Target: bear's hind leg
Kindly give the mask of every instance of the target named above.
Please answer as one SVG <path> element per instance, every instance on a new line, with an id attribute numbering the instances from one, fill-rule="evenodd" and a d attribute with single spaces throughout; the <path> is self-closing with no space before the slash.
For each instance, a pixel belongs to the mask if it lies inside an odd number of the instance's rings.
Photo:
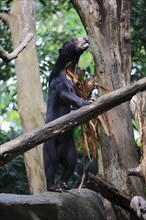
<path id="1" fill-rule="evenodd" d="M 47 191 L 61 192 L 62 191 L 60 187 L 56 185 L 54 181 L 55 181 L 55 176 L 58 166 L 58 164 L 50 164 L 50 165 L 47 170 L 46 174 L 47 186 Z"/>
<path id="2" fill-rule="evenodd" d="M 48 191 L 60 192 L 62 191 L 57 185 L 56 187 L 55 180 L 55 175 L 58 168 L 59 162 L 57 159 L 56 149 L 55 147 L 54 140 L 50 140 L 46 142 L 45 142 L 43 147 L 43 151 L 44 165 L 46 178 L 47 190 Z"/>
<path id="3" fill-rule="evenodd" d="M 66 145 L 67 149 L 68 149 L 63 158 L 62 162 L 61 162 L 64 168 L 62 176 L 60 180 L 60 185 L 62 189 L 66 190 L 68 189 L 68 185 L 67 184 L 69 179 L 72 175 L 75 169 L 77 161 L 77 154 L 75 144 L 73 138 L 71 138 Z"/>

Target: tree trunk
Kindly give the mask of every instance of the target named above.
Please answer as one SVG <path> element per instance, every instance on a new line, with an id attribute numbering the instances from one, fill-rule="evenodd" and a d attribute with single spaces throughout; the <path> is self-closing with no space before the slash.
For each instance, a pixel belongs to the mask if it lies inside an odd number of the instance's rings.
<path id="1" fill-rule="evenodd" d="M 89 0 L 91 1 L 83 0 L 82 1 L 76 0 L 71 0 L 78 13 L 88 34 L 95 63 L 95 68 L 99 83 L 100 84 L 112 90 L 114 90 L 127 84 L 130 80 L 131 67 L 130 48 L 130 1 L 128 0 L 117 1 L 105 0 L 102 1 L 98 0 Z M 107 179 L 114 184 L 117 188 L 122 190 L 130 197 L 136 194 L 139 195 L 143 195 L 143 188 L 138 179 L 134 177 L 130 178 L 127 175 L 127 170 L 138 164 L 138 158 L 136 150 L 132 126 L 131 113 L 130 114 L 129 101 L 107 112 L 104 116 L 106 124 L 108 128 L 108 135 L 100 125 L 99 131 L 101 139 L 102 154 L 103 160 L 104 173 Z M 119 210 L 116 212 L 118 219 L 131 219 L 125 212 Z M 102 95 L 102 91 L 98 92 Z"/>
<path id="2" fill-rule="evenodd" d="M 42 93 L 41 82 L 40 84 L 39 68 L 35 44 L 35 37 L 34 37 L 27 47 L 21 52 L 16 60 L 17 87 L 18 102 L 18 106 L 22 129 L 24 133 L 36 128 L 44 123 L 44 113 L 43 115 L 44 103 Z M 8 16 L 8 24 L 10 28 L 12 36 L 13 46 L 15 50 L 25 38 L 30 31 L 35 36 L 35 8 L 36 4 L 34 0 L 28 0 L 22 1 L 14 0 L 12 8 Z M 25 153 L 25 162 L 30 191 L 33 194 L 37 194 L 45 191 L 45 181 L 43 168 L 42 157 L 42 151 L 41 146 L 39 146 Z"/>

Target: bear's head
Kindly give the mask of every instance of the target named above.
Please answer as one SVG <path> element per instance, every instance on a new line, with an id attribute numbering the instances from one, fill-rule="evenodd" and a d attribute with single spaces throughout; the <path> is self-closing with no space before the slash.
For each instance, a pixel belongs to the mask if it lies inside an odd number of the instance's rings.
<path id="1" fill-rule="evenodd" d="M 71 61 L 76 57 L 78 57 L 89 47 L 88 38 L 86 37 L 82 38 L 79 39 L 75 38 L 69 40 L 63 44 L 62 48 L 59 49 L 59 53 L 61 57 L 67 61 L 65 62 L 69 62 Z"/>

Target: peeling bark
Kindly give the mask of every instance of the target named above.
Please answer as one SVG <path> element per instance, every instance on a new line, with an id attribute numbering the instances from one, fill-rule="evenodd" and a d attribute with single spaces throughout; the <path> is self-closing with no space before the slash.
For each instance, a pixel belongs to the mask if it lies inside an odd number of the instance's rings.
<path id="1" fill-rule="evenodd" d="M 128 170 L 128 174 L 131 176 L 137 176 L 142 178 L 145 182 L 146 184 L 146 93 L 145 91 L 143 92 L 138 94 L 132 98 L 131 103 L 134 115 L 139 128 L 140 133 L 141 145 L 142 154 L 141 156 L 140 163 L 138 166 L 138 167 L 131 169 Z"/>

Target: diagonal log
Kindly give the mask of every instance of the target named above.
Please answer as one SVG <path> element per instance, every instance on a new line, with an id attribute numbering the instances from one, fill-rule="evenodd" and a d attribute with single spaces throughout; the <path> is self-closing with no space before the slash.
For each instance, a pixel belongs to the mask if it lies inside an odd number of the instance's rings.
<path id="1" fill-rule="evenodd" d="M 91 104 L 87 106 L 85 106 L 75 111 L 73 111 L 53 121 L 34 130 L 30 132 L 20 136 L 17 138 L 6 143 L 1 145 L 0 148 L 0 166 L 1 166 L 7 163 L 13 159 L 17 156 L 31 149 L 47 140 L 76 126 L 85 123 L 90 120 L 107 111 L 117 106 L 118 105 L 131 99 L 137 92 L 146 90 L 146 77 L 144 77 L 144 78 L 140 80 L 133 84 L 131 84 L 116 90 L 100 97 L 94 102 Z"/>
<path id="2" fill-rule="evenodd" d="M 100 174 L 96 175 L 96 176 L 91 173 L 88 173 L 88 177 L 89 181 L 93 182 L 97 188 L 97 192 L 99 192 L 103 197 L 107 199 L 113 204 L 120 207 L 136 216 L 137 216 L 137 220 L 142 218 L 139 218 L 134 210 L 130 206 L 131 199 L 124 194 L 124 192 L 118 190 L 114 185 L 109 182 L 101 175 Z"/>

